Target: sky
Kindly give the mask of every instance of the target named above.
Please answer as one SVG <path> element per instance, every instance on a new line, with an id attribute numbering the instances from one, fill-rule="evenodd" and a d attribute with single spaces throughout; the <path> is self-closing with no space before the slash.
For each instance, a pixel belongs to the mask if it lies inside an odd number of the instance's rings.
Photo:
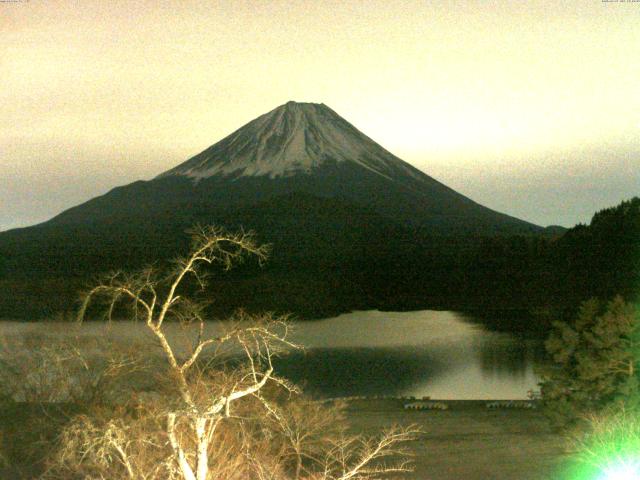
<path id="1" fill-rule="evenodd" d="M 640 2 L 591 0 L 402 0 L 242 1 L 0 0 L 0 231 L 45 221 L 58 213 L 120 185 L 151 178 L 189 158 L 261 114 L 291 100 L 324 103 L 397 156 L 481 204 L 540 225 L 588 223 L 594 212 L 640 194 Z"/>

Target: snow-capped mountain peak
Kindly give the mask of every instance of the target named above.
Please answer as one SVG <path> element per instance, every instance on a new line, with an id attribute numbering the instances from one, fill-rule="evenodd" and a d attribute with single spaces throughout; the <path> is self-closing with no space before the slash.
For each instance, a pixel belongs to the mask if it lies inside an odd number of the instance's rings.
<path id="1" fill-rule="evenodd" d="M 255 119 L 204 151 L 172 169 L 159 176 L 164 177 L 174 175 L 186 176 L 197 180 L 219 175 L 236 177 L 251 176 L 286 177 L 298 174 L 307 174 L 326 162 L 354 162 L 367 169 L 385 177 L 394 177 L 400 172 L 415 176 L 416 170 L 380 146 L 324 104 L 295 102 L 291 101 Z"/>

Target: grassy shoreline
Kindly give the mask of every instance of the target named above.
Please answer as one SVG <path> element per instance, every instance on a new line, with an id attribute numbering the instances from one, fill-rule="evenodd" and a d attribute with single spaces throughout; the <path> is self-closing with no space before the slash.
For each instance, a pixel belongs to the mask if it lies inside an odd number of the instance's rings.
<path id="1" fill-rule="evenodd" d="M 352 431 L 373 436 L 382 429 L 394 424 L 402 425 L 417 424 L 423 433 L 408 446 L 414 456 L 415 471 L 403 478 L 414 480 L 553 480 L 562 478 L 569 456 L 565 453 L 565 444 L 562 436 L 553 432 L 541 411 L 537 409 L 488 409 L 486 400 L 437 400 L 447 406 L 448 410 L 405 410 L 402 406 L 410 401 L 401 399 L 366 399 L 348 401 L 347 420 Z"/>
<path id="2" fill-rule="evenodd" d="M 408 445 L 415 464 L 415 471 L 401 478 L 413 480 L 553 480 L 567 478 L 562 472 L 566 471 L 569 459 L 562 436 L 552 431 L 540 409 L 508 408 L 487 409 L 488 400 L 436 400 L 448 406 L 447 410 L 405 410 L 404 405 L 414 400 L 397 398 L 336 400 L 346 402 L 346 420 L 351 431 L 373 437 L 387 426 L 417 424 L 423 433 Z M 9 461 L 9 465 L 0 465 L 0 478 L 36 478 L 41 465 L 33 463 L 34 455 L 44 454 L 43 447 L 48 446 L 74 409 L 67 407 L 9 403 L 0 406 L 0 454 Z M 40 432 L 30 431 L 30 426 L 42 428 L 42 415 L 53 423 Z"/>

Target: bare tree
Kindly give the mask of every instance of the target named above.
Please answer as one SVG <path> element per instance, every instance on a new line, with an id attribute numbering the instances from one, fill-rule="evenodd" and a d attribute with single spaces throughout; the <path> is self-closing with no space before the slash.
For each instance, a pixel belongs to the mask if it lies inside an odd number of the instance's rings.
<path id="1" fill-rule="evenodd" d="M 382 433 L 379 438 L 368 438 L 361 436 L 342 436 L 335 441 L 332 448 L 327 452 L 323 472 L 322 480 L 354 480 L 386 478 L 391 474 L 399 474 L 412 471 L 412 466 L 408 459 L 409 451 L 403 446 L 409 441 L 414 439 L 421 432 L 414 426 L 407 427 L 392 427 Z"/>
<path id="2" fill-rule="evenodd" d="M 332 429 L 329 424 L 336 416 L 306 402 L 298 411 L 285 407 L 299 393 L 295 386 L 274 374 L 273 356 L 287 349 L 298 347 L 289 340 L 290 327 L 287 318 L 269 314 L 255 315 L 240 312 L 214 334 L 207 334 L 205 326 L 206 311 L 204 303 L 190 300 L 184 291 L 184 282 L 189 277 L 203 288 L 206 280 L 205 265 L 219 264 L 226 270 L 249 254 L 263 262 L 268 250 L 257 244 L 252 234 L 229 234 L 212 226 L 195 229 L 191 254 L 176 261 L 169 275 L 161 276 L 151 267 L 134 274 L 114 273 L 86 293 L 78 318 L 83 321 L 92 302 L 104 301 L 106 318 L 111 319 L 123 303 L 130 308 L 135 319 L 142 321 L 158 344 L 167 369 L 160 382 L 164 389 L 160 395 L 137 396 L 114 413 L 79 416 L 61 435 L 62 448 L 58 451 L 47 474 L 52 478 L 71 478 L 75 475 L 93 478 L 163 479 L 202 480 L 221 478 L 228 480 L 248 478 L 341 480 L 375 478 L 385 473 L 406 471 L 409 467 L 404 460 L 388 464 L 381 462 L 403 452 L 395 447 L 414 436 L 415 428 L 386 431 L 377 442 L 345 434 L 342 429 Z M 188 348 L 182 349 L 165 327 L 171 319 L 180 322 L 192 334 Z"/>
<path id="3" fill-rule="evenodd" d="M 233 403 L 250 395 L 260 398 L 260 390 L 270 381 L 288 385 L 273 375 L 272 355 L 283 345 L 294 346 L 287 341 L 288 327 L 283 319 L 271 316 L 253 317 L 250 325 L 233 328 L 218 337 L 204 337 L 204 319 L 202 305 L 193 302 L 177 293 L 186 276 L 191 275 L 203 288 L 205 280 L 201 265 L 219 263 L 227 270 L 246 254 L 252 254 L 261 261 L 266 258 L 267 248 L 257 245 L 251 234 L 230 235 L 219 229 L 208 227 L 195 230 L 190 256 L 177 260 L 174 270 L 164 279 L 157 279 L 152 269 L 146 269 L 136 275 L 114 274 L 87 293 L 78 317 L 83 320 L 88 304 L 98 295 L 107 300 L 107 315 L 110 319 L 118 302 L 123 300 L 131 304 L 136 318 L 141 318 L 160 344 L 182 403 L 166 413 L 166 433 L 181 475 L 185 480 L 206 480 L 209 470 L 209 445 L 221 420 L 231 416 Z M 192 373 L 199 358 L 207 348 L 217 350 L 232 341 L 239 345 L 246 356 L 248 370 L 242 370 L 215 392 L 202 382 L 193 381 Z M 186 324 L 197 323 L 198 334 L 192 349 L 184 358 L 180 358 L 164 330 L 165 322 L 172 317 Z M 166 292 L 162 292 L 163 282 L 168 285 Z M 185 428 L 188 434 L 180 434 Z"/>
<path id="4" fill-rule="evenodd" d="M 345 430 L 344 403 L 336 404 L 329 408 L 321 403 L 302 398 L 289 401 L 274 419 L 274 430 L 280 432 L 284 443 L 283 454 L 286 460 L 293 463 L 293 478 L 297 480 L 302 477 L 309 475 L 320 467 L 324 468 L 326 452 L 332 450 L 335 439 L 344 436 Z"/>

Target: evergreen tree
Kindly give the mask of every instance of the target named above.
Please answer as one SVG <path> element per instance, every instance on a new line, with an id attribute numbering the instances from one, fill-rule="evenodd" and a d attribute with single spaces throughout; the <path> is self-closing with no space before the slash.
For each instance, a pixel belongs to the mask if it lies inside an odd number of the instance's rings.
<path id="1" fill-rule="evenodd" d="M 616 403 L 631 405 L 636 402 L 640 390 L 638 381 L 639 341 L 638 317 L 632 305 L 624 302 L 619 296 L 605 305 L 595 299 L 587 300 L 581 306 L 574 322 L 556 322 L 545 346 L 552 360 L 542 371 L 541 395 L 550 417 L 558 426 L 565 426 L 574 422 L 583 415 L 599 412 L 604 408 Z"/>

